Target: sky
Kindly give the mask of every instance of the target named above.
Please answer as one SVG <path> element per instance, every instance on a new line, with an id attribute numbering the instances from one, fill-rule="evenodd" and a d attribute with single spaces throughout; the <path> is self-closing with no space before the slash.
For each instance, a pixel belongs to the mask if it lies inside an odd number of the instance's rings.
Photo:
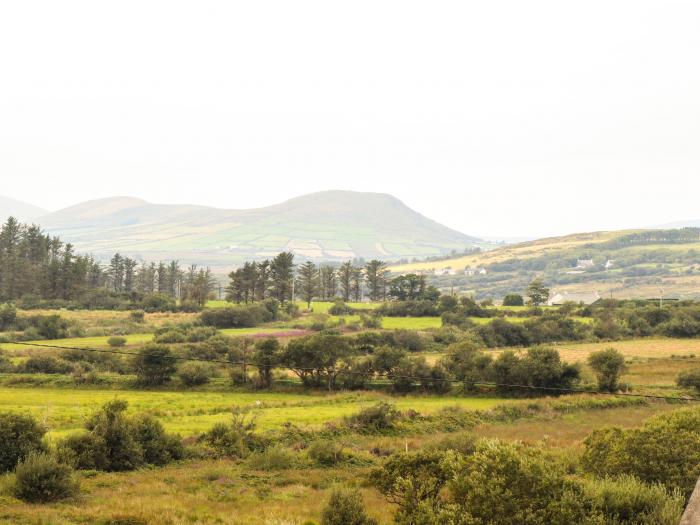
<path id="1" fill-rule="evenodd" d="M 0 4 L 0 193 L 53 210 L 93 198 L 127 194 L 158 203 L 194 203 L 226 208 L 249 208 L 273 204 L 308 192 L 337 189 L 391 193 L 421 213 L 467 234 L 496 237 L 528 237 L 654 225 L 700 217 L 700 1 L 683 1 L 421 1 L 157 1 L 26 1 Z"/>

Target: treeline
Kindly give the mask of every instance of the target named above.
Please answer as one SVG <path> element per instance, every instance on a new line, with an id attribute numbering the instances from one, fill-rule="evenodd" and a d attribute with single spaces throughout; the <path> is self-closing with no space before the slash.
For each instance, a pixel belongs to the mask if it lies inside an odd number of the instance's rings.
<path id="1" fill-rule="evenodd" d="M 372 260 L 360 267 L 349 261 L 338 266 L 329 264 L 316 265 L 313 261 L 307 261 L 297 267 L 294 262 L 294 255 L 290 252 L 282 252 L 270 260 L 245 262 L 243 266 L 229 274 L 230 281 L 227 290 L 227 300 L 238 303 L 248 303 L 273 298 L 283 303 L 293 298 L 301 298 L 309 306 L 314 299 L 325 301 L 339 299 L 345 302 L 352 301 L 359 302 L 366 298 L 371 301 L 437 299 L 440 295 L 437 289 L 428 285 L 425 276 L 412 274 L 391 278 L 385 262 L 378 260 Z"/>
<path id="2" fill-rule="evenodd" d="M 165 263 L 139 263 L 133 259 L 115 254 L 108 265 L 102 265 L 91 256 L 75 254 L 73 246 L 69 243 L 63 243 L 59 238 L 46 235 L 38 226 L 21 224 L 11 216 L 0 228 L 0 302 L 17 301 L 27 308 L 56 305 L 65 306 L 74 303 L 77 307 L 94 308 L 114 308 L 141 301 L 149 295 L 159 294 L 180 301 L 203 305 L 213 290 L 215 283 L 210 270 L 192 266 L 183 270 L 176 261 Z"/>

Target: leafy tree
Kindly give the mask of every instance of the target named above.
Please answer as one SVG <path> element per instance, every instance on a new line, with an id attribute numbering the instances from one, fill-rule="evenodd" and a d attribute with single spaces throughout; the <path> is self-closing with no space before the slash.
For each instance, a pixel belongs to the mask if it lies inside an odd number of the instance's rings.
<path id="1" fill-rule="evenodd" d="M 321 265 L 319 272 L 319 293 L 322 300 L 330 300 L 337 296 L 337 274 L 335 268 L 329 265 Z"/>
<path id="2" fill-rule="evenodd" d="M 530 284 L 527 289 L 526 294 L 529 299 L 529 303 L 535 306 L 539 306 L 546 303 L 549 298 L 550 290 L 546 287 L 541 279 L 534 279 Z"/>
<path id="3" fill-rule="evenodd" d="M 588 363 L 595 372 L 597 377 L 598 389 L 602 391 L 613 392 L 617 391 L 619 387 L 619 378 L 627 370 L 624 357 L 621 353 L 613 348 L 610 348 L 589 354 Z"/>
<path id="4" fill-rule="evenodd" d="M 346 338 L 340 336 L 319 334 L 290 341 L 281 353 L 280 360 L 288 367 L 308 386 L 318 386 L 325 385 L 329 390 L 333 388 L 337 376 L 341 370 L 338 366 L 340 362 L 350 356 L 351 348 Z"/>
<path id="5" fill-rule="evenodd" d="M 132 358 L 132 368 L 137 377 L 138 382 L 142 385 L 149 386 L 157 386 L 162 385 L 170 381 L 172 376 L 177 370 L 173 355 L 168 346 L 155 343 L 149 343 L 142 348 L 137 355 Z"/>
<path id="6" fill-rule="evenodd" d="M 524 306 L 524 299 L 521 294 L 512 293 L 505 296 L 503 300 L 503 306 Z"/>
<path id="7" fill-rule="evenodd" d="M 279 351 L 280 347 L 278 339 L 273 338 L 266 338 L 255 343 L 255 361 L 258 367 L 259 386 L 262 388 L 268 388 L 272 386 L 273 380 L 273 368 L 277 365 L 279 358 Z"/>
<path id="8" fill-rule="evenodd" d="M 416 300 L 424 298 L 427 287 L 426 278 L 424 275 L 408 274 L 407 275 L 397 276 L 389 282 L 389 295 L 394 298 L 401 301 L 410 300 Z"/>
<path id="9" fill-rule="evenodd" d="M 307 304 L 307 309 L 310 309 L 313 298 L 317 295 L 319 287 L 319 276 L 318 269 L 314 263 L 310 261 L 308 261 L 299 267 L 297 279 L 298 285 L 298 292 Z"/>

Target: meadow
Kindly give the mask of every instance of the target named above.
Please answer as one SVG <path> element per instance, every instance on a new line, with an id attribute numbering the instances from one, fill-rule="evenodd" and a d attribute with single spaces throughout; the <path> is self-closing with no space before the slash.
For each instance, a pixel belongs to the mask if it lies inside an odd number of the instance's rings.
<path id="1" fill-rule="evenodd" d="M 368 474 L 394 452 L 429 450 L 448 440 L 470 435 L 540 446 L 554 457 L 576 459 L 582 452 L 584 439 L 594 430 L 611 426 L 634 429 L 651 417 L 675 411 L 691 403 L 581 394 L 558 397 L 523 398 L 498 396 L 487 387 L 466 393 L 456 388 L 446 395 L 415 392 L 400 395 L 391 392 L 388 384 L 376 385 L 370 390 L 329 392 L 322 389 L 302 389 L 293 375 L 278 373 L 279 384 L 267 391 L 232 386 L 225 370 L 219 370 L 207 385 L 186 388 L 178 379 L 159 387 L 139 388 L 131 375 L 106 375 L 107 383 L 76 384 L 69 375 L 33 374 L 0 374 L 0 412 L 30 414 L 47 429 L 47 441 L 53 445 L 83 430 L 88 418 L 110 400 L 128 401 L 128 414 L 147 414 L 156 418 L 168 432 L 177 433 L 190 445 L 217 424 L 229 424 L 234 411 L 246 414 L 258 433 L 285 446 L 288 462 L 281 466 L 263 462 L 261 452 L 237 460 L 195 456 L 163 466 L 143 468 L 130 472 L 80 471 L 82 495 L 72 500 L 41 505 L 25 504 L 12 496 L 10 475 L 0 475 L 0 523 L 25 525 L 96 523 L 104 525 L 184 524 L 189 523 L 286 525 L 318 522 L 334 487 L 354 486 L 362 496 L 368 512 L 382 524 L 391 523 L 396 507 L 366 482 Z M 585 384 L 596 380 L 586 361 L 591 353 L 613 346 L 624 355 L 628 367 L 620 379 L 635 392 L 677 396 L 684 393 L 674 383 L 678 374 L 700 365 L 700 339 L 675 339 L 658 337 L 607 342 L 553 343 L 564 361 L 581 364 Z M 278 337 L 283 343 L 310 332 L 312 325 L 323 322 L 340 328 L 361 320 L 359 315 L 335 317 L 327 313 L 332 303 L 317 302 L 301 318 L 249 328 L 219 330 L 231 337 Z M 380 403 L 391 403 L 404 417 L 398 429 L 370 433 L 347 426 L 349 418 Z M 168 324 L 193 321 L 192 314 L 146 314 L 142 332 L 126 334 L 126 351 L 133 351 L 153 339 L 153 330 Z M 91 329 L 111 329 L 130 322 L 125 312 L 45 311 L 68 317 Z M 381 331 L 414 330 L 429 339 L 442 324 L 440 317 L 383 317 Z M 312 460 L 306 447 L 315 439 L 329 440 L 342 450 L 343 462 L 321 466 Z M 108 334 L 35 342 L 77 348 L 108 348 Z M 0 347 L 15 363 L 37 354 L 59 355 L 60 351 L 3 342 Z M 444 352 L 427 351 L 420 355 L 431 365 L 444 357 Z M 348 329 L 348 335 L 381 329 Z M 495 356 L 507 349 L 496 348 L 485 351 Z M 353 308 L 373 308 L 377 306 L 361 302 Z M 227 305 L 213 301 L 207 307 L 219 308 Z M 512 317 L 511 322 L 523 322 L 528 318 Z"/>

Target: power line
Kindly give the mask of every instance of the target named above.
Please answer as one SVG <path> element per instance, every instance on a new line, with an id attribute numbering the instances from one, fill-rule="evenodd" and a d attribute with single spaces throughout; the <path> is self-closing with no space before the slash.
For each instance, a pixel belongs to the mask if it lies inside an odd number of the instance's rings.
<path id="1" fill-rule="evenodd" d="M 478 386 L 527 389 L 553 392 L 619 396 L 672 401 L 689 401 L 700 402 L 700 398 L 692 397 L 677 397 L 625 392 L 611 392 L 559 387 L 549 387 L 529 385 L 500 383 L 484 381 L 460 380 L 445 378 L 437 378 L 422 376 L 387 374 L 387 379 L 404 379 L 422 382 L 423 381 L 441 382 L 464 386 Z M 8 344 L 65 350 L 70 350 L 130 356 L 149 357 L 154 357 L 176 361 L 213 363 L 245 367 L 249 366 L 260 368 L 279 368 L 289 370 L 293 372 L 298 371 L 312 372 L 320 369 L 317 367 L 299 367 L 281 363 L 258 363 L 254 362 L 218 359 L 208 359 L 192 357 L 186 357 L 171 355 L 167 356 L 112 349 L 102 349 L 86 347 L 76 347 L 55 345 L 42 343 L 14 342 Z M 331 371 L 336 374 L 363 376 L 370 378 L 374 376 L 374 373 L 348 370 L 338 370 L 332 369 Z"/>

